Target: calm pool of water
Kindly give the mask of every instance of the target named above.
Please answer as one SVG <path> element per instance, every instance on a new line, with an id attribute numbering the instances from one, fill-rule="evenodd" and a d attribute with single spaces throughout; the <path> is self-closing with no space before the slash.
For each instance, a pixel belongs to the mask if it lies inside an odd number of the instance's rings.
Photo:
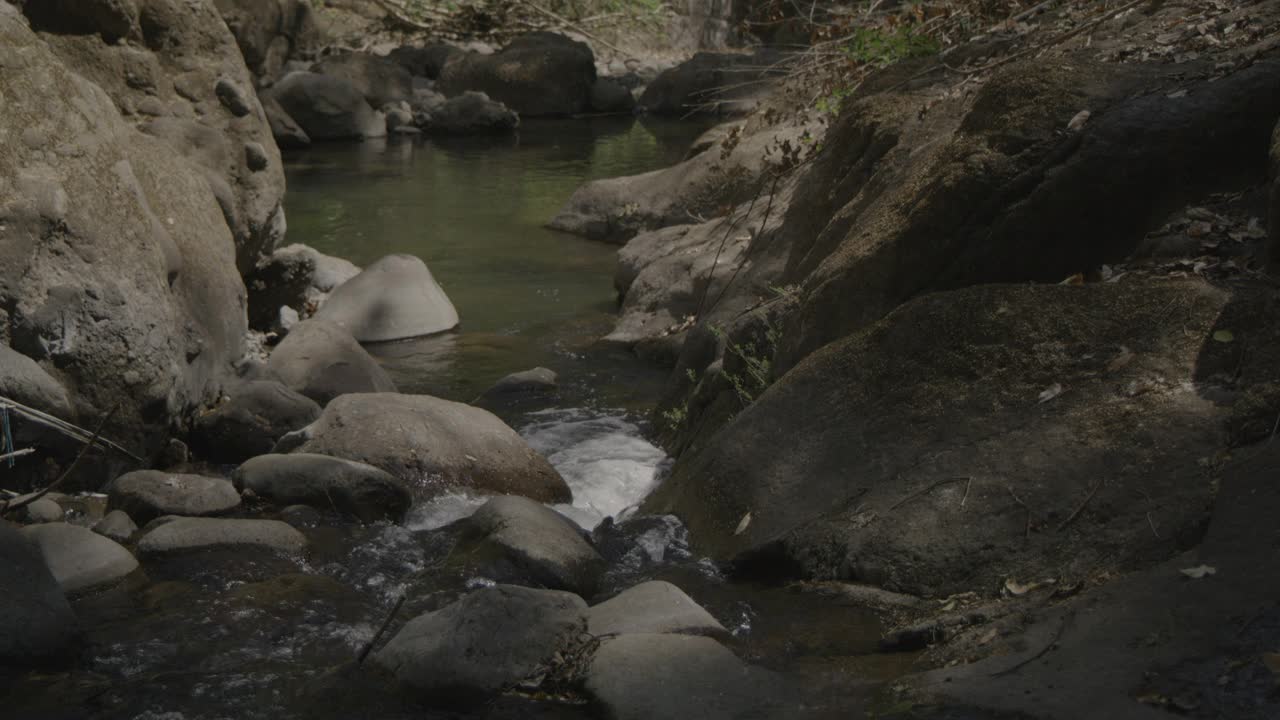
<path id="1" fill-rule="evenodd" d="M 617 303 L 612 284 L 616 247 L 545 229 L 544 225 L 577 187 L 588 180 L 644 172 L 677 163 L 703 127 L 697 124 L 600 118 L 529 122 L 513 137 L 402 139 L 321 146 L 286 156 L 288 238 L 363 265 L 392 252 L 421 256 L 456 305 L 462 320 L 461 331 L 440 337 L 371 347 L 403 389 L 467 402 L 504 374 L 543 365 L 560 372 L 565 391 L 574 402 L 599 401 L 629 407 L 651 401 L 662 374 L 643 367 L 626 353 L 594 343 L 611 328 Z"/>

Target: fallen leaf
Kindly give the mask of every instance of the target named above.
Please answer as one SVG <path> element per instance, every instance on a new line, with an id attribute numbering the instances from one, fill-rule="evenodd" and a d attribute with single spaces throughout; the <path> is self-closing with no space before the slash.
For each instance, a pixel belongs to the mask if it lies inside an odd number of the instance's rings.
<path id="1" fill-rule="evenodd" d="M 1115 373 L 1122 369 L 1130 363 L 1135 356 L 1133 352 L 1125 346 L 1121 346 L 1118 355 L 1109 362 L 1106 368 L 1106 373 Z"/>
<path id="2" fill-rule="evenodd" d="M 1004 588 L 1011 596 L 1018 597 L 1023 595 L 1037 588 L 1040 584 L 1036 583 L 1032 583 L 1024 585 L 1019 583 L 1012 578 L 1008 578 L 1005 583 Z"/>
<path id="3" fill-rule="evenodd" d="M 1091 112 L 1088 110 L 1082 110 L 1073 117 L 1069 122 L 1066 129 L 1070 132 L 1077 132 L 1082 129 L 1091 117 Z"/>
<path id="4" fill-rule="evenodd" d="M 1038 403 L 1045 403 L 1061 395 L 1064 390 L 1063 386 L 1059 383 L 1055 383 L 1039 394 L 1038 399 Z"/>
<path id="5" fill-rule="evenodd" d="M 747 512 L 740 521 L 734 533 L 735 536 L 742 534 L 748 527 L 752 519 L 752 515 L 751 512 Z"/>
<path id="6" fill-rule="evenodd" d="M 1225 343 L 1230 343 L 1234 341 L 1234 335 L 1232 331 L 1228 330 L 1218 330 L 1213 333 L 1213 339 L 1218 342 Z"/>
<path id="7" fill-rule="evenodd" d="M 1190 568 L 1181 569 L 1180 572 L 1184 575 L 1192 579 L 1201 579 L 1208 576 L 1216 574 L 1216 568 L 1204 564 Z"/>
<path id="8" fill-rule="evenodd" d="M 1063 280 L 1060 284 L 1063 285 L 1081 285 L 1085 284 L 1085 278 L 1083 273 L 1077 273 Z"/>
<path id="9" fill-rule="evenodd" d="M 991 628 L 976 641 L 979 646 L 988 644 L 998 636 L 998 630 L 995 628 Z"/>

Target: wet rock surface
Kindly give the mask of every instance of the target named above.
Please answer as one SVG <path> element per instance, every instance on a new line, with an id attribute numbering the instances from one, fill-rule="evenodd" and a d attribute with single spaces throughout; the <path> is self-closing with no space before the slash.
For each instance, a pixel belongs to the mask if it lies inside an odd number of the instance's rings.
<path id="1" fill-rule="evenodd" d="M 590 107 L 591 92 L 596 79 L 594 56 L 589 46 L 554 33 L 538 32 L 518 37 L 500 51 L 492 55 L 461 53 L 450 55 L 440 72 L 437 88 L 449 97 L 468 91 L 483 92 L 493 99 L 506 105 L 524 117 L 571 115 L 585 111 Z"/>
<path id="2" fill-rule="evenodd" d="M 588 630 L 595 636 L 637 634 L 682 634 L 727 637 L 729 632 L 712 616 L 673 584 L 663 581 L 650 581 L 633 587 L 604 602 L 590 608 L 588 615 Z"/>
<path id="3" fill-rule="evenodd" d="M 299 554 L 308 546 L 305 536 L 285 523 L 272 520 L 177 517 L 145 531 L 136 544 L 139 556 L 162 556 L 170 554 L 241 547 L 256 547 L 287 554 Z"/>
<path id="4" fill-rule="evenodd" d="M 39 548 L 45 562 L 62 591 L 69 595 L 94 590 L 120 582 L 138 567 L 138 562 L 129 551 L 114 541 L 83 527 L 60 522 L 27 527 L 21 532 Z"/>
<path id="5" fill-rule="evenodd" d="M 193 449 L 207 457 L 217 457 L 225 461 L 240 461 L 267 453 L 283 435 L 305 427 L 319 417 L 322 408 L 314 401 L 274 380 L 242 382 L 229 388 L 220 403 L 198 415 L 193 424 L 191 439 Z"/>
<path id="6" fill-rule="evenodd" d="M 333 510 L 367 523 L 382 519 L 402 520 L 412 501 L 412 496 L 403 482 L 376 467 L 334 457 L 301 453 L 284 455 L 261 455 L 248 461 L 235 470 L 231 478 L 240 491 L 251 491 L 257 496 L 279 505 L 308 505 L 323 510 Z"/>
<path id="7" fill-rule="evenodd" d="M 335 288 L 315 315 L 316 319 L 334 324 L 350 333 L 359 342 L 379 342 L 404 339 L 444 332 L 457 326 L 459 321 L 456 309 L 421 259 L 407 254 L 388 255 L 370 264 L 360 273 Z"/>
<path id="8" fill-rule="evenodd" d="M 39 548 L 18 530 L 6 522 L 0 520 L 0 587 L 6 588 L 6 611 L 0 615 L 0 666 L 15 667 L 47 663 L 69 658 L 80 631 L 76 618 L 61 588 L 46 564 Z"/>
<path id="9" fill-rule="evenodd" d="M 137 522 L 145 524 L 156 518 L 166 515 L 201 516 L 225 514 L 240 505 L 240 496 L 230 481 L 221 478 L 146 470 L 128 473 L 111 482 L 108 495 L 108 508 L 122 510 Z"/>
<path id="10" fill-rule="evenodd" d="M 311 141 L 377 138 L 386 136 L 385 120 L 367 101 L 358 88 L 343 78 L 309 72 L 293 72 L 284 77 L 266 93 L 306 134 Z"/>
<path id="11" fill-rule="evenodd" d="M 396 392 L 395 384 L 374 358 L 370 356 L 346 330 L 320 319 L 311 319 L 299 323 L 290 329 L 288 336 L 274 349 L 267 362 L 266 370 L 291 389 L 324 406 L 335 398 L 348 393 L 369 393 Z"/>

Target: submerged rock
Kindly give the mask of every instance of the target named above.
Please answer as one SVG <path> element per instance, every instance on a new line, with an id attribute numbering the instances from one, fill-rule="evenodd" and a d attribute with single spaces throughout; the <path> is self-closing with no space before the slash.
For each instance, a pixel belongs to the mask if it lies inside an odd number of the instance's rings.
<path id="1" fill-rule="evenodd" d="M 439 74 L 438 89 L 449 97 L 468 91 L 479 91 L 513 109 L 523 117 L 572 115 L 588 110 L 596 74 L 593 53 L 588 45 L 551 32 L 536 32 L 518 37 L 499 52 L 492 55 L 472 53 L 458 53 L 450 56 Z"/>
<path id="2" fill-rule="evenodd" d="M 515 405 L 531 399 L 546 398 L 555 394 L 558 388 L 557 373 L 541 366 L 530 370 L 509 374 L 498 381 L 478 397 L 472 404 L 488 408 L 494 408 Z"/>
<path id="3" fill-rule="evenodd" d="M 289 554 L 301 553 L 307 546 L 306 537 L 286 523 L 275 520 L 206 518 L 174 518 L 147 530 L 137 543 L 137 552 L 144 556 L 240 546 L 251 546 Z"/>
<path id="4" fill-rule="evenodd" d="M 680 634 L 728 637 L 728 632 L 714 617 L 676 586 L 664 581 L 649 581 L 630 588 L 609 600 L 594 606 L 588 612 L 588 631 L 595 636 L 635 634 Z"/>
<path id="5" fill-rule="evenodd" d="M 4 611 L 0 613 L 0 667 L 9 666 L 26 669 L 35 664 L 43 664 L 67 658 L 80 634 L 78 623 L 62 589 L 46 564 L 40 549 L 29 539 L 8 523 L 0 519 L 0 588 L 4 588 Z"/>
<path id="6" fill-rule="evenodd" d="M 428 396 L 382 393 L 343 395 L 331 401 L 315 424 L 281 440 L 275 452 L 317 453 L 354 460 L 378 467 L 408 483 L 420 497 L 428 498 L 450 489 L 468 489 L 483 493 L 517 494 L 545 502 L 566 502 L 572 498 L 567 484 L 547 461 L 531 449 L 519 435 L 491 413 L 467 405 Z"/>
<path id="7" fill-rule="evenodd" d="M 126 512 L 117 509 L 109 512 L 100 520 L 92 526 L 92 530 L 118 543 L 127 543 L 137 531 L 138 527 Z"/>
<path id="8" fill-rule="evenodd" d="M 376 138 L 386 136 L 385 120 L 366 100 L 359 90 L 345 79 L 308 72 L 294 72 L 286 76 L 265 93 L 277 102 L 284 111 L 313 141 Z"/>
<path id="9" fill-rule="evenodd" d="M 408 254 L 394 254 L 382 258 L 367 266 L 361 273 L 334 289 L 316 314 L 315 319 L 332 323 L 346 330 L 359 342 L 377 342 L 403 339 L 439 333 L 455 328 L 459 321 L 456 309 L 421 259 Z"/>
<path id="10" fill-rule="evenodd" d="M 360 92 L 372 108 L 380 108 L 389 103 L 407 101 L 412 97 L 413 87 L 410 73 L 399 64 L 389 59 L 367 53 L 350 52 L 327 57 L 310 68 L 312 72 L 345 80 Z"/>
<path id="11" fill-rule="evenodd" d="M 138 568 L 138 562 L 130 552 L 114 541 L 83 527 L 62 523 L 49 523 L 23 529 L 22 533 L 38 546 L 46 563 L 62 590 L 70 595 L 117 583 Z"/>
<path id="12" fill-rule="evenodd" d="M 629 89 L 615 80 L 608 78 L 599 78 L 593 85 L 591 93 L 591 105 L 593 110 L 600 113 L 630 113 L 635 110 L 637 102 Z"/>
<path id="13" fill-rule="evenodd" d="M 471 542 L 463 541 L 470 550 L 463 554 L 468 558 L 480 558 L 479 564 L 495 566 L 486 572 L 482 566 L 479 574 L 515 579 L 554 589 L 567 590 L 587 597 L 596 591 L 605 568 L 605 561 L 585 537 L 582 530 L 571 520 L 540 503 L 522 497 L 506 496 L 491 499 L 463 522 L 469 533 L 477 538 Z"/>
<path id="14" fill-rule="evenodd" d="M 279 505 L 305 504 L 321 509 L 331 509 L 366 522 L 387 519 L 401 521 L 412 503 L 412 496 L 402 481 L 371 465 L 323 455 L 295 453 L 278 455 L 263 455 L 249 460 L 234 471 L 232 481 L 241 491 L 250 491 Z"/>
<path id="15" fill-rule="evenodd" d="M 177 474 L 151 470 L 129 472 L 112 482 L 108 491 L 108 508 L 123 510 L 137 522 L 145 523 L 164 515 L 197 516 L 216 515 L 230 511 L 240 504 L 240 497 L 231 482 L 226 479 L 187 474 Z"/>
<path id="16" fill-rule="evenodd" d="M 291 329 L 285 339 L 274 349 L 268 360 L 267 370 L 290 388 L 323 406 L 337 397 L 349 393 L 387 393 L 396 391 L 395 384 L 374 358 L 365 351 L 346 330 L 324 320 L 315 318 L 298 323 Z"/>
<path id="17" fill-rule="evenodd" d="M 448 59 L 454 55 L 463 51 L 452 45 L 440 43 L 421 47 L 403 46 L 392 50 L 387 57 L 391 61 L 399 63 L 403 67 L 413 76 L 436 80 Z"/>
<path id="18" fill-rule="evenodd" d="M 555 656 L 572 648 L 586 628 L 585 603 L 578 596 L 564 592 L 501 585 L 472 592 L 453 604 L 409 621 L 372 660 L 393 675 L 404 689 L 422 699 L 449 704 L 478 704 L 538 672 Z"/>
<path id="19" fill-rule="evenodd" d="M 440 95 L 440 102 L 428 95 L 418 94 L 417 99 L 418 121 L 426 132 L 441 134 L 477 134 L 511 132 L 520 125 L 519 115 L 503 104 L 492 100 L 482 92 L 469 91 L 445 100 Z"/>
<path id="20" fill-rule="evenodd" d="M 315 401 L 286 387 L 279 382 L 266 380 L 241 383 L 231 387 L 221 403 L 195 418 L 191 434 L 192 446 L 205 457 L 224 462 L 236 462 L 269 452 L 281 436 L 306 426 L 319 417 L 321 408 Z"/>

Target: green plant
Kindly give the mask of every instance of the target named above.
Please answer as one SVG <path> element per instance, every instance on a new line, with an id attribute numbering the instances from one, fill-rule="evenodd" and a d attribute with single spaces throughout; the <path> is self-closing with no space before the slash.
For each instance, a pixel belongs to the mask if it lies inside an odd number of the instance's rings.
<path id="1" fill-rule="evenodd" d="M 873 27 L 860 27 L 854 30 L 844 47 L 845 53 L 856 62 L 863 64 L 884 67 L 902 60 L 936 54 L 941 48 L 937 40 L 927 35 L 915 33 L 909 26 L 899 26 L 892 31 Z"/>
<path id="2" fill-rule="evenodd" d="M 753 403 L 771 384 L 773 359 L 782 333 L 766 318 L 764 322 L 765 329 L 763 346 L 759 346 L 754 342 L 737 343 L 730 341 L 727 334 L 723 329 L 713 325 L 710 329 L 717 338 L 725 341 L 727 353 L 738 360 L 742 367 L 742 372 L 724 372 L 724 376 L 734 389 L 737 396 L 744 408 Z"/>

